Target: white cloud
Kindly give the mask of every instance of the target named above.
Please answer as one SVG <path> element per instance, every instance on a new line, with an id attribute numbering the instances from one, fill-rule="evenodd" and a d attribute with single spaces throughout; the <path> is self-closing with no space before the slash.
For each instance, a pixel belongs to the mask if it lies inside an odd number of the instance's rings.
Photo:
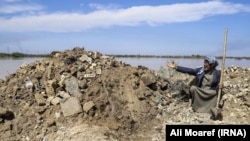
<path id="1" fill-rule="evenodd" d="M 42 10 L 43 8 L 42 6 L 34 4 L 30 5 L 24 4 L 11 4 L 7 5 L 4 5 L 0 6 L 0 15 L 1 13 L 6 14 L 11 14 L 20 12 L 24 12 L 37 11 Z"/>
<path id="2" fill-rule="evenodd" d="M 11 2 L 9 3 L 13 2 L 17 2 L 22 0 L 2 0 L 5 2 Z"/>
<path id="3" fill-rule="evenodd" d="M 90 6 L 88 7 L 94 8 L 98 10 L 112 9 L 116 9 L 120 6 L 113 4 L 103 5 L 96 3 L 91 3 L 87 5 Z"/>
<path id="4" fill-rule="evenodd" d="M 0 31 L 20 32 L 21 31 L 38 31 L 61 32 L 68 32 L 73 31 L 77 32 L 93 28 L 104 28 L 114 26 L 136 26 L 142 24 L 156 25 L 161 24 L 181 22 L 191 22 L 200 20 L 208 16 L 228 14 L 233 14 L 241 12 L 250 12 L 250 8 L 240 4 L 229 3 L 217 1 L 208 1 L 210 2 L 177 4 L 156 6 L 136 6 L 125 9 L 102 10 L 98 10 L 87 14 L 81 13 L 57 13 L 43 14 L 20 16 L 16 16 L 9 18 L 0 18 Z M 39 9 L 39 7 L 34 9 Z"/>

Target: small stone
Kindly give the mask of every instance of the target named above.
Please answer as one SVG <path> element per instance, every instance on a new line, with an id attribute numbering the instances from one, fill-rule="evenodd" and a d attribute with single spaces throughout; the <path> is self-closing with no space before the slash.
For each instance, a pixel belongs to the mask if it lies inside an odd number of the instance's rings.
<path id="1" fill-rule="evenodd" d="M 92 101 L 88 101 L 90 102 L 86 102 L 83 106 L 83 110 L 86 112 L 87 112 L 95 106 L 94 102 Z"/>

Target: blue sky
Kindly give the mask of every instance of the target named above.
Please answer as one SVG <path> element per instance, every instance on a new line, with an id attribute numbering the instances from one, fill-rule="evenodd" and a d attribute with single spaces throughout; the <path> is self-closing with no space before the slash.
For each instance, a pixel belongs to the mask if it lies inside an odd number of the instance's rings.
<path id="1" fill-rule="evenodd" d="M 227 50 L 227 56 L 250 56 L 250 0 L 150 0 L 0 0 L 0 52 L 15 52 L 15 51 L 27 53 L 49 53 L 53 51 L 62 51 L 76 47 L 83 47 L 89 51 L 97 51 L 106 54 L 131 54 L 154 55 L 212 55 L 219 56 L 223 54 L 224 32 L 228 27 Z"/>

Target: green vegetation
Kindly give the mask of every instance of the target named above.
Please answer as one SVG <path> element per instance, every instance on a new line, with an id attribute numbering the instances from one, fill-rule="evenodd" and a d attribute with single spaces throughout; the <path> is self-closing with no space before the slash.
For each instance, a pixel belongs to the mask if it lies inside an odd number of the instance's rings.
<path id="1" fill-rule="evenodd" d="M 48 54 L 26 54 L 18 52 L 14 52 L 12 53 L 0 53 L 0 57 L 11 57 L 15 58 L 22 57 L 50 57 L 50 55 Z"/>

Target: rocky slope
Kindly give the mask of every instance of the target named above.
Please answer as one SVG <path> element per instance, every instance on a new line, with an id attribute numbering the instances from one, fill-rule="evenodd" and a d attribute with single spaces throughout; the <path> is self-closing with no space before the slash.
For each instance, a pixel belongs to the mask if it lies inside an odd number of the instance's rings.
<path id="1" fill-rule="evenodd" d="M 63 52 L 52 52 L 50 58 L 39 61 L 29 64 L 23 64 L 15 73 L 8 76 L 4 80 L 0 80 L 0 140 L 13 140 L 52 141 L 72 140 L 76 141 L 85 140 L 159 140 L 165 140 L 165 133 L 164 129 L 166 124 L 250 124 L 249 115 L 250 111 L 249 107 L 250 103 L 249 89 L 250 75 L 249 77 L 250 68 L 246 68 L 232 67 L 225 69 L 224 83 L 225 87 L 223 90 L 224 94 L 223 98 L 225 102 L 223 109 L 223 120 L 211 120 L 209 114 L 193 113 L 190 107 L 190 103 L 183 100 L 182 92 L 185 88 L 183 84 L 190 84 L 193 78 L 187 75 L 173 72 L 169 76 L 168 72 L 156 72 L 143 66 L 134 67 L 117 60 L 111 56 L 105 56 L 98 52 L 84 50 L 84 48 L 75 48 L 72 50 L 67 50 Z"/>

